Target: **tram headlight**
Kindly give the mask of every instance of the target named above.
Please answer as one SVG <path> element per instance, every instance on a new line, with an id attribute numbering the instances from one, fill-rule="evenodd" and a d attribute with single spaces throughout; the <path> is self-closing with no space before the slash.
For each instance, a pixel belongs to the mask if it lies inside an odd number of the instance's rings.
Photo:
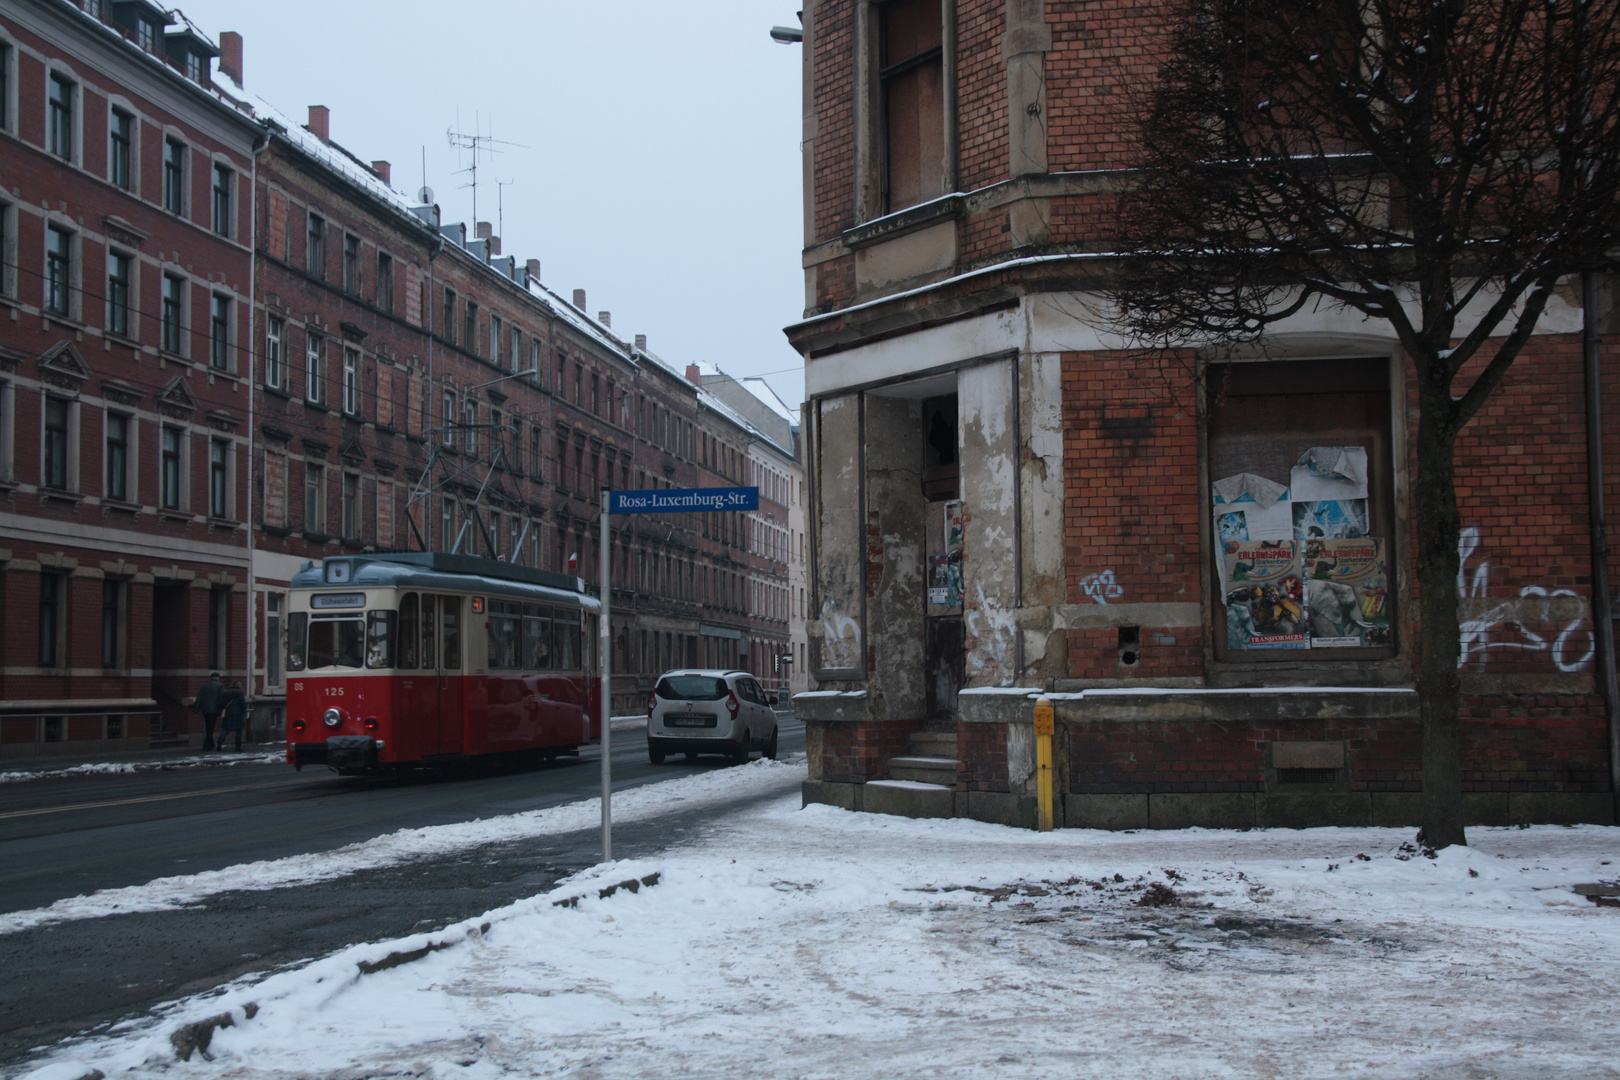
<path id="1" fill-rule="evenodd" d="M 330 708 L 324 712 L 323 721 L 330 728 L 336 728 L 341 722 L 342 716 L 339 710 L 335 708 Z"/>

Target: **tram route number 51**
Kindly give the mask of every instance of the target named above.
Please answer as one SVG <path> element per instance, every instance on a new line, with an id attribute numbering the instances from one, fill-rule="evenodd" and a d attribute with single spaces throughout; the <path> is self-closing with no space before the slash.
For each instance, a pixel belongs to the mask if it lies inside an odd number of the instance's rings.
<path id="1" fill-rule="evenodd" d="M 611 670 L 610 585 L 611 569 L 610 516 L 617 514 L 673 514 L 756 511 L 759 506 L 759 487 L 731 487 L 726 488 L 664 489 L 612 491 L 604 488 L 601 493 L 600 538 L 600 603 L 599 638 L 601 737 L 601 829 L 602 861 L 612 861 L 611 808 Z"/>

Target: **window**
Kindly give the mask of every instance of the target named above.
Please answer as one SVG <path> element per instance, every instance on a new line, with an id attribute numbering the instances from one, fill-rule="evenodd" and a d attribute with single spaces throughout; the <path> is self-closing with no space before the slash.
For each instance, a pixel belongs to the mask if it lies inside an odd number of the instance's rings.
<path id="1" fill-rule="evenodd" d="M 311 332 L 307 337 L 306 360 L 306 380 L 305 397 L 308 402 L 318 404 L 322 402 L 323 364 L 324 341 L 322 337 Z"/>
<path id="2" fill-rule="evenodd" d="M 12 50 L 9 44 L 0 40 L 0 129 L 9 129 L 11 125 L 11 115 L 9 106 L 12 83 L 11 63 Z"/>
<path id="3" fill-rule="evenodd" d="M 216 164 L 213 171 L 212 208 L 213 230 L 220 236 L 228 237 L 232 235 L 232 212 L 234 180 L 234 171 L 223 165 Z"/>
<path id="4" fill-rule="evenodd" d="M 359 259 L 360 253 L 360 239 L 352 234 L 345 234 L 343 243 L 342 288 L 351 295 L 358 295 L 361 287 Z"/>
<path id="5" fill-rule="evenodd" d="M 164 275 L 161 302 L 161 348 L 166 352 L 177 355 L 182 352 L 183 280 L 176 276 Z"/>
<path id="6" fill-rule="evenodd" d="M 351 540 L 358 538 L 359 526 L 359 478 L 356 474 L 344 473 L 342 480 L 341 507 L 341 529 L 343 538 Z"/>
<path id="7" fill-rule="evenodd" d="M 590 406 L 592 413 L 600 415 L 601 411 L 599 407 L 600 403 L 600 377 L 594 373 L 591 377 Z"/>
<path id="8" fill-rule="evenodd" d="M 377 259 L 376 305 L 386 313 L 392 314 L 394 310 L 394 289 L 393 260 L 388 254 L 379 252 Z"/>
<path id="9" fill-rule="evenodd" d="M 318 279 L 324 280 L 326 263 L 325 242 L 325 220 L 318 215 L 310 214 L 308 218 L 306 242 L 307 270 Z"/>
<path id="10" fill-rule="evenodd" d="M 129 441 L 130 419 L 127 415 L 110 412 L 105 414 L 105 462 L 106 476 L 104 488 L 104 497 L 111 500 L 123 502 L 129 501 L 128 477 L 129 473 Z"/>
<path id="11" fill-rule="evenodd" d="M 1389 367 L 1387 359 L 1344 359 L 1329 364 L 1299 360 L 1211 364 L 1208 370 L 1208 454 L 1214 486 L 1215 567 L 1210 579 L 1221 586 L 1212 608 L 1216 660 L 1249 664 L 1286 661 L 1380 660 L 1394 656 L 1394 555 L 1392 548 L 1394 513 Z M 1265 508 L 1258 505 L 1254 485 L 1234 482 L 1245 472 L 1272 482 L 1284 496 Z"/>
<path id="12" fill-rule="evenodd" d="M 458 538 L 455 533 L 455 502 L 453 497 L 445 496 L 442 501 L 442 543 L 445 550 L 453 549 Z"/>
<path id="13" fill-rule="evenodd" d="M 140 47 L 149 54 L 157 51 L 157 25 L 149 19 L 137 18 L 137 37 Z"/>
<path id="14" fill-rule="evenodd" d="M 266 600 L 265 667 L 267 684 L 274 686 L 280 685 L 283 680 L 283 644 L 282 640 L 283 596 L 279 594 L 268 594 Z"/>
<path id="15" fill-rule="evenodd" d="M 160 507 L 166 510 L 179 511 L 182 504 L 181 482 L 183 474 L 181 464 L 182 440 L 180 429 L 166 426 L 161 430 L 160 447 Z"/>
<path id="16" fill-rule="evenodd" d="M 60 647 L 67 588 L 65 575 L 53 573 L 41 573 L 39 580 L 38 645 L 38 666 L 42 668 L 57 668 L 60 663 Z"/>
<path id="17" fill-rule="evenodd" d="M 945 194 L 944 81 L 941 6 L 939 0 L 890 0 L 878 7 L 879 59 L 878 76 L 882 127 L 882 203 L 884 212 L 892 212 Z"/>
<path id="18" fill-rule="evenodd" d="M 305 532 L 316 534 L 325 534 L 325 483 L 323 466 L 312 463 L 306 463 L 305 471 L 304 522 Z"/>
<path id="19" fill-rule="evenodd" d="M 512 372 L 519 372 L 521 368 L 521 331 L 514 327 L 510 332 L 510 349 L 509 356 Z"/>
<path id="20" fill-rule="evenodd" d="M 465 436 L 465 449 L 470 454 L 476 454 L 478 446 L 477 432 L 478 410 L 477 403 L 470 398 L 464 400 L 463 411 L 463 421 Z"/>
<path id="21" fill-rule="evenodd" d="M 474 354 L 478 352 L 477 330 L 478 326 L 478 305 L 469 299 L 466 304 L 463 340 L 463 347 Z"/>
<path id="22" fill-rule="evenodd" d="M 69 436 L 70 402 L 65 398 L 47 397 L 45 403 L 44 439 L 42 469 L 42 484 L 46 487 L 65 491 L 69 485 Z"/>
<path id="23" fill-rule="evenodd" d="M 101 668 L 114 669 L 121 667 L 121 641 L 123 602 L 123 581 L 103 580 L 101 618 Z"/>
<path id="24" fill-rule="evenodd" d="M 48 100 L 47 143 L 49 151 L 64 160 L 71 161 L 74 157 L 74 102 L 76 87 L 72 81 L 63 75 L 54 73 L 49 77 Z"/>
<path id="25" fill-rule="evenodd" d="M 265 386 L 277 389 L 283 388 L 285 379 L 283 347 L 285 328 L 284 320 L 271 315 L 267 320 L 265 352 Z"/>
<path id="26" fill-rule="evenodd" d="M 557 355 L 557 371 L 555 391 L 558 397 L 564 397 L 566 390 L 566 358 L 563 350 L 559 349 Z"/>
<path id="27" fill-rule="evenodd" d="M 165 139 L 163 166 L 163 206 L 168 212 L 179 215 L 184 213 L 184 194 L 186 155 L 186 148 L 183 143 L 173 138 Z"/>
<path id="28" fill-rule="evenodd" d="M 359 351 L 351 347 L 345 347 L 342 378 L 343 412 L 351 416 L 359 416 L 361 412 L 360 377 L 361 357 Z"/>
<path id="29" fill-rule="evenodd" d="M 127 338 L 130 334 L 130 280 L 132 260 L 129 256 L 115 251 L 108 254 L 108 298 L 107 331 Z"/>
<path id="30" fill-rule="evenodd" d="M 490 319 L 490 359 L 497 365 L 501 365 L 503 329 L 503 323 L 499 315 L 491 314 Z"/>
<path id="31" fill-rule="evenodd" d="M 542 430 L 539 424 L 533 424 L 530 430 L 530 450 L 531 472 L 535 479 L 543 479 L 544 472 L 543 468 L 541 447 L 542 443 Z"/>
<path id="32" fill-rule="evenodd" d="M 131 190 L 133 179 L 131 164 L 133 145 L 133 117 L 128 113 L 118 109 L 112 109 L 109 127 L 109 181 L 123 190 Z"/>
<path id="33" fill-rule="evenodd" d="M 230 327 L 231 299 L 226 297 L 216 295 L 212 297 L 210 324 L 210 365 L 217 370 L 225 371 L 230 369 Z"/>
<path id="34" fill-rule="evenodd" d="M 226 519 L 230 517 L 229 508 L 229 442 L 221 439 L 212 439 L 210 443 L 209 472 L 209 516 L 218 519 Z"/>
<path id="35" fill-rule="evenodd" d="M 456 293 L 448 287 L 443 291 L 443 315 L 441 323 L 441 332 L 446 342 L 455 345 L 455 325 Z"/>
<path id="36" fill-rule="evenodd" d="M 12 270 L 15 260 L 12 247 L 15 231 L 13 223 L 12 208 L 9 204 L 0 201 L 0 295 L 9 296 L 14 293 L 14 277 Z"/>
<path id="37" fill-rule="evenodd" d="M 505 444 L 502 414 L 497 410 L 491 408 L 490 421 L 490 445 L 493 464 L 504 466 L 509 464 L 504 455 Z"/>
<path id="38" fill-rule="evenodd" d="M 51 312 L 65 316 L 70 315 L 72 261 L 71 257 L 73 236 L 68 230 L 52 225 L 47 231 L 46 274 L 46 308 Z"/>

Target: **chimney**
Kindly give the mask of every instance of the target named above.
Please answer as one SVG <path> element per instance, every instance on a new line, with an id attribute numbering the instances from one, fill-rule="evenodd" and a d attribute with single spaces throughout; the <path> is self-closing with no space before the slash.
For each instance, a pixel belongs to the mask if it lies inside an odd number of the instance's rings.
<path id="1" fill-rule="evenodd" d="M 634 338 L 635 349 L 645 351 L 647 347 L 647 335 L 643 334 L 637 334 Z"/>
<path id="2" fill-rule="evenodd" d="M 491 235 L 485 237 L 492 259 L 502 255 L 500 237 Z"/>
<path id="3" fill-rule="evenodd" d="M 485 239 L 490 238 L 493 234 L 493 229 L 492 224 L 486 221 L 476 222 L 475 228 L 476 230 L 476 237 L 480 239 Z"/>
<path id="4" fill-rule="evenodd" d="M 528 282 L 537 283 L 541 280 L 541 264 L 539 259 L 528 259 L 525 265 Z"/>
<path id="5" fill-rule="evenodd" d="M 371 168 L 385 184 L 391 185 L 391 164 L 385 160 L 380 160 L 371 162 Z"/>
<path id="6" fill-rule="evenodd" d="M 324 142 L 329 141 L 329 129 L 330 111 L 328 107 L 321 105 L 310 105 L 308 109 L 308 121 L 306 125 L 306 129 Z"/>
<path id="7" fill-rule="evenodd" d="M 611 328 L 611 312 L 603 310 L 599 312 L 597 319 L 605 328 Z"/>
<path id="8" fill-rule="evenodd" d="M 689 382 L 697 386 L 702 386 L 700 368 L 695 364 L 689 364 L 686 369 L 686 376 Z"/>
<path id="9" fill-rule="evenodd" d="M 583 312 L 586 307 L 586 291 L 583 289 L 575 289 L 573 292 L 573 306 Z"/>
<path id="10" fill-rule="evenodd" d="M 219 39 L 220 56 L 218 60 L 218 71 L 228 77 L 239 87 L 243 86 L 243 37 L 239 32 L 225 31 L 220 34 Z"/>

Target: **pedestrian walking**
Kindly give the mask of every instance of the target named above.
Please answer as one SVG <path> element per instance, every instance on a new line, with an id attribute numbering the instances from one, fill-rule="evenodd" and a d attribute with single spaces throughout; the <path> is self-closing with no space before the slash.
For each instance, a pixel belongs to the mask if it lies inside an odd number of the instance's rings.
<path id="1" fill-rule="evenodd" d="M 235 750 L 239 752 L 242 747 L 243 734 L 246 722 L 247 708 L 246 698 L 240 682 L 233 682 L 224 697 L 221 732 L 218 747 L 223 752 L 227 733 L 234 733 Z"/>
<path id="2" fill-rule="evenodd" d="M 218 672 L 213 672 L 201 686 L 194 702 L 193 709 L 203 717 L 205 738 L 202 749 L 213 749 L 215 729 L 224 704 L 224 688 Z"/>

